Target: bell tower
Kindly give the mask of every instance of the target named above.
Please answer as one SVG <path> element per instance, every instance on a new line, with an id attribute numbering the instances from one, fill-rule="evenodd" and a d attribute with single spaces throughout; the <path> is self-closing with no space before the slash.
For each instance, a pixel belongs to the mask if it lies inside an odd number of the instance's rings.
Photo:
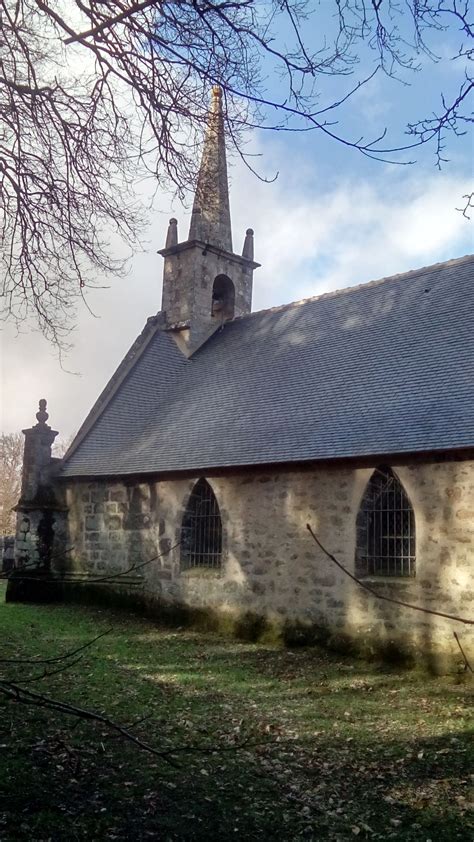
<path id="1" fill-rule="evenodd" d="M 247 229 L 241 256 L 233 253 L 221 88 L 215 86 L 212 90 L 212 98 L 190 224 L 188 239 L 182 242 L 178 241 L 177 220 L 170 219 L 165 248 L 159 252 L 164 258 L 162 306 L 168 331 L 172 331 L 179 345 L 188 356 L 198 349 L 209 336 L 226 321 L 251 312 L 253 270 L 260 265 L 254 261 L 253 230 Z"/>

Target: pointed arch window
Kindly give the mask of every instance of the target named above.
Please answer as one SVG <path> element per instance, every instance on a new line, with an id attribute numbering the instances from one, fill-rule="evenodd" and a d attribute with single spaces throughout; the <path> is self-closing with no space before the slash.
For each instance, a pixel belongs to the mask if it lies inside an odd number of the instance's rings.
<path id="1" fill-rule="evenodd" d="M 189 499 L 183 518 L 181 532 L 181 564 L 184 569 L 197 568 L 207 568 L 220 569 L 222 561 L 222 523 L 218 504 L 214 493 L 208 482 L 203 477 L 195 485 Z"/>
<path id="2" fill-rule="evenodd" d="M 368 483 L 363 496 L 357 518 L 356 575 L 361 576 L 380 576 L 411 577 L 415 576 L 415 521 L 414 512 L 408 497 L 400 481 L 389 467 L 381 466 L 376 468 Z"/>

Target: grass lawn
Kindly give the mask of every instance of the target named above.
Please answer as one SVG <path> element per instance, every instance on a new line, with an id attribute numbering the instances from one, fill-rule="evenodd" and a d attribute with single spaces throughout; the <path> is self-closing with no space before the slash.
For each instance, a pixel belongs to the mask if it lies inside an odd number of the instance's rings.
<path id="1" fill-rule="evenodd" d="M 157 748 L 202 747 L 206 751 L 176 751 L 172 765 L 131 745 L 104 727 L 0 699 L 0 840 L 226 840 L 230 839 L 323 840 L 371 839 L 441 841 L 474 839 L 472 804 L 473 763 L 472 724 L 472 685 L 464 675 L 434 678 L 415 672 L 397 671 L 331 655 L 315 648 L 286 650 L 226 640 L 213 635 L 161 628 L 150 621 L 105 609 L 68 606 L 0 605 L 1 658 L 50 658 L 77 647 L 110 627 L 112 631 L 83 653 L 82 660 L 70 669 L 24 686 L 102 712 L 124 724 L 136 723 L 132 732 Z M 0 665 L 3 677 L 12 681 L 40 675 L 44 667 Z"/>

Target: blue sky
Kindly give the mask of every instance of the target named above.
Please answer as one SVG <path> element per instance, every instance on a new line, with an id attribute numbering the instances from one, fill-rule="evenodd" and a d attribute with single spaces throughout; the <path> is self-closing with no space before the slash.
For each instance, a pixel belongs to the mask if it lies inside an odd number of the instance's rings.
<path id="1" fill-rule="evenodd" d="M 447 137 L 446 156 L 450 161 L 437 170 L 434 146 L 423 147 L 404 157 L 417 159 L 412 166 L 392 165 L 371 160 L 318 134 L 254 132 L 247 140 L 246 150 L 261 157 L 252 160 L 262 175 L 280 174 L 274 184 L 259 182 L 240 162 L 229 160 L 234 250 L 240 252 L 246 227 L 255 228 L 256 259 L 263 265 L 254 275 L 254 310 L 272 306 L 474 252 L 473 227 L 456 209 L 461 204 L 463 192 L 474 189 L 472 129 L 464 138 Z M 178 217 L 180 239 L 186 239 L 190 212 L 163 194 L 157 196 L 144 241 L 144 252 L 133 257 L 127 279 L 105 281 L 109 288 L 90 292 L 88 300 L 95 317 L 83 306 L 72 339 L 75 346 L 60 368 L 54 349 L 26 326 L 19 336 L 11 327 L 2 332 L 2 431 L 15 431 L 33 423 L 39 397 L 48 398 L 51 424 L 66 438 L 78 429 L 92 404 L 148 318 L 160 309 L 162 260 L 155 252 L 164 245 L 168 216 Z M 423 71 L 403 74 L 406 85 L 379 75 L 344 107 L 340 128 L 348 136 L 376 136 L 386 125 L 395 143 L 404 139 L 405 124 L 440 108 L 440 92 L 454 92 L 462 74 L 462 67 L 447 59 L 434 64 L 422 56 Z M 460 37 L 437 36 L 437 50 L 445 56 L 454 53 Z M 328 93 L 341 94 L 357 77 L 328 82 Z M 370 54 L 360 72 L 369 70 Z"/>

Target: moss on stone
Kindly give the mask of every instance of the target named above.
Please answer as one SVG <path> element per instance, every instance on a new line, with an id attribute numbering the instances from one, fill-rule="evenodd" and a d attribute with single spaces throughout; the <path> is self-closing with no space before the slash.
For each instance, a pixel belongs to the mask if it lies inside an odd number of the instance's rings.
<path id="1" fill-rule="evenodd" d="M 405 668 L 421 665 L 437 676 L 452 671 L 455 659 L 451 656 L 431 650 L 420 653 L 407 643 L 389 639 L 381 640 L 375 636 L 363 637 L 309 623 L 275 617 L 266 617 L 251 611 L 219 610 L 206 607 L 193 607 L 151 596 L 143 592 L 124 587 L 74 583 L 51 579 L 49 571 L 38 571 L 27 576 L 16 570 L 8 581 L 6 602 L 45 603 L 63 602 L 105 606 L 148 617 L 160 625 L 173 628 L 190 628 L 205 632 L 217 633 L 223 636 L 278 647 L 324 646 L 330 651 L 343 655 Z"/>
<path id="2" fill-rule="evenodd" d="M 266 622 L 264 617 L 253 612 L 247 611 L 240 614 L 235 618 L 234 627 L 234 633 L 237 638 L 251 642 L 260 640 L 265 628 Z"/>

